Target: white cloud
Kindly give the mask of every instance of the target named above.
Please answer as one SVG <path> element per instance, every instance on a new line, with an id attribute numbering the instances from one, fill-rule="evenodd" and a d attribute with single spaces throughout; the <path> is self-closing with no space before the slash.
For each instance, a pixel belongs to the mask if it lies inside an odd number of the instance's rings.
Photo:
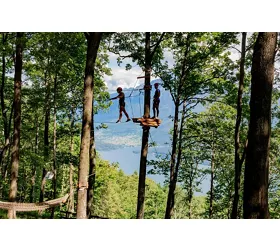
<path id="1" fill-rule="evenodd" d="M 107 66 L 111 67 L 112 71 L 112 75 L 110 76 L 105 75 L 104 80 L 107 86 L 109 92 L 115 92 L 117 87 L 127 88 L 131 88 L 136 87 L 143 84 L 144 83 L 144 79 L 137 79 L 138 76 L 142 76 L 145 74 L 142 70 L 137 64 L 133 63 L 132 63 L 131 59 L 125 59 L 121 65 L 119 66 L 117 65 L 116 60 L 118 56 L 110 52 L 109 56 L 110 64 Z M 127 70 L 126 71 L 125 66 L 128 62 L 132 65 L 132 69 L 131 70 Z M 156 79 L 153 77 L 151 77 L 151 81 L 152 80 Z"/>

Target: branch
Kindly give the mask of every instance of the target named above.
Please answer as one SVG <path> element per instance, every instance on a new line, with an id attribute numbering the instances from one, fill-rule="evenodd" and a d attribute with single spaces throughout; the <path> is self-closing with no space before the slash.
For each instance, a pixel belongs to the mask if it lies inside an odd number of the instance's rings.
<path id="1" fill-rule="evenodd" d="M 112 48 L 108 48 L 108 51 L 115 54 L 119 56 L 122 60 L 126 58 L 132 58 L 139 61 L 140 63 L 140 64 L 145 65 L 145 63 L 136 53 L 132 53 L 128 55 L 121 55 L 120 52 L 115 52 L 117 51 L 112 50 Z M 139 63 L 137 64 L 139 65 Z"/>
<path id="2" fill-rule="evenodd" d="M 187 112 L 195 107 L 199 104 L 199 101 L 197 101 L 194 105 L 189 107 L 186 111 Z M 181 103 L 180 104 L 181 106 Z"/>
<path id="3" fill-rule="evenodd" d="M 154 47 L 154 48 L 150 56 L 151 58 L 152 59 L 154 55 L 156 50 L 159 46 L 159 45 L 163 39 L 163 38 L 165 34 L 165 32 L 163 32 L 160 37 L 156 44 L 152 46 Z"/>
<path id="4" fill-rule="evenodd" d="M 241 51 L 235 47 L 234 46 L 230 46 L 229 48 L 237 50 L 241 55 Z"/>

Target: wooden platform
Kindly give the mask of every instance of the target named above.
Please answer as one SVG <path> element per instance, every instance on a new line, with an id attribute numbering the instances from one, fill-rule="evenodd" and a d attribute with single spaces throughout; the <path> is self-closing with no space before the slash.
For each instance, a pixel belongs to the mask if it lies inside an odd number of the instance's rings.
<path id="1" fill-rule="evenodd" d="M 133 122 L 136 123 L 140 123 L 141 126 L 153 127 L 157 127 L 156 128 L 161 124 L 161 120 L 157 118 L 146 118 L 142 117 L 140 118 L 132 118 Z"/>

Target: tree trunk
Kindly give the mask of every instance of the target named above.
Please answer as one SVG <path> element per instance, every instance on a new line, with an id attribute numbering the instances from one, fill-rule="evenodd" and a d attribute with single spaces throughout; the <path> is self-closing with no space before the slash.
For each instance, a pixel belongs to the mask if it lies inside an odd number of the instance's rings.
<path id="1" fill-rule="evenodd" d="M 56 153 L 56 149 L 57 145 L 56 140 L 56 130 L 57 124 L 56 119 L 57 111 L 56 107 L 57 83 L 57 72 L 54 79 L 54 118 L 53 141 L 53 169 L 52 169 L 54 174 L 53 179 L 53 199 L 56 199 L 57 193 L 57 170 Z M 54 217 L 55 207 L 52 208 L 51 216 L 52 220 Z"/>
<path id="2" fill-rule="evenodd" d="M 36 178 L 37 166 L 36 162 L 33 166 L 32 173 L 31 181 L 30 198 L 30 203 L 36 202 L 35 201 L 35 188 Z M 36 115 L 35 125 L 36 129 L 35 134 L 35 154 L 38 154 L 38 146 L 39 130 L 38 118 Z"/>
<path id="3" fill-rule="evenodd" d="M 172 217 L 175 201 L 175 192 L 178 174 L 179 168 L 181 162 L 182 148 L 182 137 L 183 127 L 185 116 L 186 104 L 186 100 L 184 103 L 182 112 L 181 121 L 180 131 L 178 131 L 179 109 L 179 100 L 177 100 L 175 106 L 174 128 L 173 133 L 172 155 L 171 161 L 170 172 L 170 180 L 168 196 L 166 209 L 165 218 L 165 219 L 169 219 Z M 177 142 L 179 142 L 178 148 L 178 152 L 177 161 L 176 160 Z M 178 137 L 178 133 L 179 135 L 179 140 Z"/>
<path id="4" fill-rule="evenodd" d="M 73 177 L 74 167 L 72 161 L 74 145 L 73 138 L 74 140 L 74 134 L 73 130 L 74 130 L 75 113 L 75 109 L 73 106 L 71 116 L 71 125 L 70 131 L 71 129 L 70 148 L 70 152 L 71 158 L 69 172 L 69 187 L 70 185 L 69 192 L 68 207 L 67 211 L 73 213 L 74 211 L 74 192 Z"/>
<path id="5" fill-rule="evenodd" d="M 165 216 L 166 219 L 170 219 L 171 217 L 171 211 L 174 205 L 173 195 L 172 194 L 174 191 L 175 190 L 172 185 L 173 185 L 174 175 L 175 169 L 176 153 L 177 149 L 178 131 L 178 123 L 179 117 L 178 119 L 179 109 L 179 100 L 177 100 L 175 104 L 175 111 L 174 120 L 173 131 L 172 150 L 171 156 L 170 171 L 170 180 L 168 196 L 166 209 Z"/>
<path id="6" fill-rule="evenodd" d="M 209 218 L 211 219 L 213 215 L 213 209 L 214 193 L 214 179 L 215 163 L 215 156 L 214 147 L 212 147 L 211 165 L 211 169 L 210 186 L 210 197 L 209 214 Z"/>
<path id="7" fill-rule="evenodd" d="M 96 168 L 96 151 L 95 146 L 94 127 L 94 97 L 93 95 L 92 110 L 92 118 L 91 129 L 90 148 L 90 161 L 89 180 L 89 186 L 87 194 L 87 202 L 88 200 L 87 209 L 87 217 L 90 218 L 91 214 L 92 216 L 94 193 L 94 189 L 96 174 L 95 176 Z M 94 88 L 94 79 L 93 81 L 93 90 Z"/>
<path id="8" fill-rule="evenodd" d="M 32 185 L 32 194 L 30 200 L 31 204 L 33 201 L 34 203 L 36 199 L 35 195 L 36 179 L 37 169 L 37 165 L 36 165 L 34 166 L 33 167 Z M 39 150 L 38 152 L 39 142 L 39 126 L 38 117 L 36 117 L 36 127 L 35 144 L 35 154 L 38 154 Z"/>
<path id="9" fill-rule="evenodd" d="M 46 178 L 47 171 L 44 167 L 42 173 L 42 178 L 40 191 L 40 195 L 39 202 L 43 202 L 44 200 L 44 199 L 45 188 Z"/>
<path id="10" fill-rule="evenodd" d="M 144 209 L 145 191 L 146 173 L 146 169 L 148 149 L 148 143 L 149 133 L 150 127 L 147 127 L 143 126 L 142 138 L 141 153 L 140 164 L 139 177 L 138 188 L 137 211 L 137 219 L 143 219 L 144 217 Z M 150 32 L 146 32 L 145 47 L 145 87 L 146 87 L 145 91 L 144 102 L 144 117 L 149 118 L 150 116 L 150 89 L 148 89 L 152 86 L 150 84 L 151 66 L 151 61 L 150 36 Z"/>
<path id="11" fill-rule="evenodd" d="M 92 120 L 92 112 L 93 90 L 93 83 L 94 67 L 101 38 L 102 33 L 96 32 L 94 33 L 86 33 L 87 43 L 87 56 L 85 72 L 84 88 L 83 105 L 83 114 L 82 131 L 80 151 L 79 177 L 78 189 L 77 212 L 77 219 L 87 219 L 87 193 L 88 185 L 89 163 L 90 137 L 91 126 Z"/>
<path id="12" fill-rule="evenodd" d="M 46 88 L 45 105 L 45 115 L 44 134 L 44 159 L 45 163 L 47 163 L 49 159 L 49 131 L 50 113 L 50 84 L 47 80 L 47 71 L 45 71 L 45 84 Z M 43 202 L 44 198 L 44 194 L 45 184 L 46 181 L 44 173 L 46 174 L 47 172 L 45 168 L 43 168 L 42 174 L 43 172 L 42 178 L 40 194 L 40 202 Z"/>
<path id="13" fill-rule="evenodd" d="M 244 69 L 245 60 L 246 46 L 246 32 L 242 32 L 241 58 L 240 65 L 240 74 L 239 85 L 237 101 L 237 112 L 235 128 L 235 186 L 234 184 L 235 189 L 233 205 L 231 216 L 231 219 L 237 219 L 238 211 L 238 207 L 240 192 L 240 180 L 242 163 L 240 157 L 240 127 L 242 115 L 242 99 L 244 84 L 244 74 L 245 76 Z"/>
<path id="14" fill-rule="evenodd" d="M 8 38 L 8 34 L 3 33 L 2 36 L 2 43 L 3 47 L 2 54 L 2 72 L 1 83 L 0 94 L 1 108 L 3 121 L 4 131 L 4 135 L 5 139 L 4 146 L 0 154 L 0 167 L 1 167 L 4 161 L 8 148 L 10 145 L 10 127 L 11 123 L 8 122 L 7 113 L 7 109 L 5 103 L 4 91 L 5 85 L 6 66 L 6 62 L 5 45 Z M 4 166 L 2 170 L 2 176 L 4 180 L 5 173 Z M 12 112 L 11 110 L 11 114 L 12 116 Z"/>
<path id="15" fill-rule="evenodd" d="M 47 161 L 48 161 L 49 155 L 49 131 L 50 113 L 50 94 L 51 88 L 50 83 L 47 79 L 47 72 L 45 72 L 45 84 L 46 88 L 45 105 L 45 115 L 44 140 L 44 160 Z"/>
<path id="16" fill-rule="evenodd" d="M 190 220 L 192 217 L 192 208 L 193 192 L 193 184 L 195 177 L 197 173 L 198 167 L 198 163 L 196 159 L 195 165 L 195 169 L 193 170 L 192 166 L 191 169 L 189 181 L 189 194 L 188 198 L 189 206 L 189 214 L 188 216 Z"/>
<path id="17" fill-rule="evenodd" d="M 269 155 L 271 124 L 271 110 L 272 88 L 274 77 L 274 63 L 277 40 L 277 32 L 260 32 L 254 47 L 251 72 L 252 76 L 251 85 L 250 116 L 248 139 L 248 146 L 246 154 L 244 185 L 244 191 L 243 214 L 244 218 L 269 218 L 268 201 L 268 185 L 269 163 Z"/>
<path id="18" fill-rule="evenodd" d="M 20 137 L 21 119 L 21 84 L 22 84 L 21 80 L 22 68 L 23 46 L 23 33 L 18 32 L 16 40 L 16 58 L 15 69 L 14 92 L 14 125 L 13 144 L 11 162 L 11 182 L 9 196 L 9 202 L 16 202 L 17 188 L 17 184 L 19 164 Z M 8 218 L 11 219 L 16 217 L 16 212 L 13 210 L 8 210 Z"/>

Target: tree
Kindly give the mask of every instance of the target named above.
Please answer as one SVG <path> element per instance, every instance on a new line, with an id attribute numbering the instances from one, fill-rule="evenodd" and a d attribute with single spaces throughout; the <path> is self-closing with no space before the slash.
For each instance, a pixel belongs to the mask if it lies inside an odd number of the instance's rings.
<path id="1" fill-rule="evenodd" d="M 21 101 L 22 69 L 23 44 L 24 34 L 19 32 L 18 31 L 16 42 L 16 58 L 15 67 L 14 90 L 14 126 L 13 143 L 11 163 L 11 183 L 10 188 L 9 199 L 12 203 L 16 201 L 17 189 L 17 184 L 19 164 L 20 139 L 21 121 Z M 16 217 L 15 211 L 11 210 L 8 210 L 8 219 L 12 219 Z"/>
<path id="2" fill-rule="evenodd" d="M 179 129 L 179 115 L 180 107 L 184 102 L 186 107 L 184 113 L 182 111 L 181 124 L 188 112 L 198 104 L 199 100 L 203 100 L 203 96 L 213 87 L 215 82 L 219 81 L 224 75 L 224 71 L 220 66 L 223 59 L 227 57 L 225 51 L 235 38 L 235 34 L 223 33 L 186 33 L 180 32 L 175 34 L 169 41 L 169 45 L 175 61 L 173 68 L 169 68 L 167 63 L 156 73 L 163 81 L 163 86 L 170 91 L 175 107 L 173 122 L 173 131 L 172 148 L 170 164 L 170 175 L 169 190 L 167 202 L 165 218 L 171 218 L 173 211 L 175 198 L 174 197 L 181 158 L 180 152 L 181 148 L 180 141 L 182 130 Z"/>
<path id="3" fill-rule="evenodd" d="M 148 118 L 150 117 L 150 92 L 151 88 L 150 81 L 151 73 L 152 69 L 157 72 L 156 68 L 161 64 L 159 62 L 162 57 L 162 50 L 160 49 L 160 45 L 165 35 L 165 31 L 161 34 L 155 33 L 145 32 L 147 33 L 119 33 L 115 34 L 114 39 L 114 46 L 112 50 L 115 53 L 119 55 L 118 60 L 120 64 L 124 58 L 131 58 L 133 62 L 136 61 L 140 67 L 144 68 L 145 74 L 145 85 L 144 108 L 144 113 L 143 117 Z M 145 184 L 146 176 L 146 170 L 148 150 L 148 145 L 149 133 L 150 127 L 143 126 L 142 138 L 141 151 L 140 162 L 139 179 L 138 188 L 137 211 L 136 219 L 143 219 L 144 217 Z M 127 52 L 130 54 L 123 56 L 119 53 L 123 51 Z M 126 65 L 126 69 L 130 69 L 132 65 Z"/>
<path id="4" fill-rule="evenodd" d="M 2 178 L 2 182 L 0 188 L 2 193 L 4 186 L 5 180 L 7 176 L 7 169 L 9 162 L 7 159 L 9 158 L 11 145 L 11 131 L 13 112 L 13 94 L 12 92 L 14 79 L 6 74 L 8 72 L 14 67 L 14 50 L 12 47 L 15 42 L 14 38 L 14 34 L 6 33 L 2 32 L 2 42 L 1 46 L 2 56 L 2 64 L 1 77 L 0 94 L 1 110 L 3 125 L 3 132 L 4 136 L 3 147 L 1 144 L 0 161 L 0 165 Z M 8 157 L 7 156 L 8 152 Z"/>
<path id="5" fill-rule="evenodd" d="M 92 111 L 93 93 L 94 85 L 93 87 L 94 66 L 102 34 L 97 32 L 95 33 L 85 33 L 87 41 L 87 57 L 85 70 L 83 102 L 83 118 L 82 131 L 80 152 L 79 175 L 78 189 L 77 212 L 77 219 L 83 219 L 87 218 L 87 214 L 86 210 L 87 206 L 87 196 L 88 182 L 89 164 L 90 140 L 90 136 L 92 117 Z"/>
<path id="6" fill-rule="evenodd" d="M 233 205 L 231 216 L 232 219 L 236 219 L 238 214 L 238 207 L 240 192 L 240 186 L 241 168 L 245 158 L 245 155 L 246 149 L 243 150 L 243 154 L 241 158 L 240 157 L 240 128 L 242 113 L 242 99 L 244 84 L 244 73 L 245 75 L 244 68 L 245 61 L 246 45 L 246 32 L 242 32 L 241 58 L 240 63 L 239 87 L 238 91 L 237 104 L 237 113 L 236 117 L 235 134 L 235 189 Z"/>
<path id="7" fill-rule="evenodd" d="M 95 145 L 94 122 L 94 115 L 100 110 L 105 109 L 109 106 L 103 103 L 109 99 L 109 93 L 104 90 L 106 90 L 106 86 L 102 78 L 105 74 L 110 75 L 111 73 L 110 69 L 106 67 L 109 62 L 106 46 L 105 39 L 103 38 L 100 43 L 99 50 L 96 61 L 94 79 L 93 78 L 94 84 L 94 92 L 92 106 L 93 113 L 92 116 L 91 132 L 90 145 L 90 158 L 89 181 L 89 186 L 87 192 L 87 215 L 89 219 L 92 214 L 93 209 L 94 197 L 95 184 L 96 176 L 96 149 Z"/>
<path id="8" fill-rule="evenodd" d="M 246 154 L 244 182 L 243 213 L 244 218 L 269 218 L 268 203 L 268 185 L 269 163 L 269 153 L 271 126 L 271 106 L 272 88 L 274 76 L 274 63 L 277 39 L 277 33 L 260 32 L 254 47 L 254 49 L 251 75 L 252 73 L 251 95 L 250 106 L 250 119 L 248 137 L 248 146 Z"/>

